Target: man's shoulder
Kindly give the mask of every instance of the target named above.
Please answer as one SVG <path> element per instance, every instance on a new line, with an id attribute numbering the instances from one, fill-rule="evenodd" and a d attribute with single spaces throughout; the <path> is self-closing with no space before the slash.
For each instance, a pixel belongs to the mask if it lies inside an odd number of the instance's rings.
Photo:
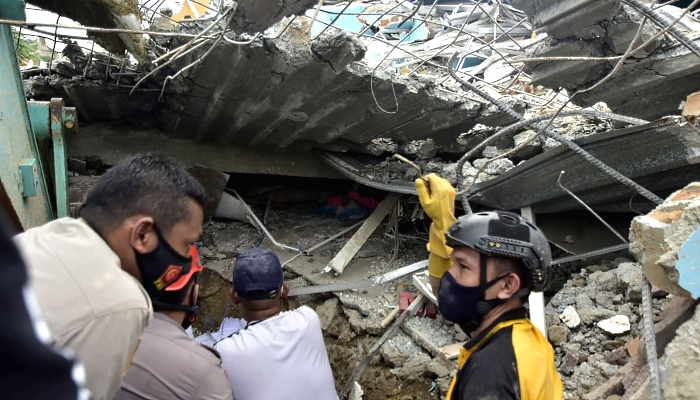
<path id="1" fill-rule="evenodd" d="M 18 234 L 14 237 L 15 241 L 21 242 L 39 237 L 51 237 L 55 236 L 59 238 L 70 238 L 74 236 L 99 236 L 84 220 L 67 217 L 51 221 L 43 225 L 31 228 L 24 232 Z"/>
<path id="2" fill-rule="evenodd" d="M 320 319 L 318 315 L 314 310 L 307 306 L 304 305 L 283 313 L 282 312 L 282 317 L 289 320 L 296 319 L 301 319 L 305 321 L 312 326 L 320 326 Z"/>
<path id="3" fill-rule="evenodd" d="M 468 360 L 470 365 L 482 364 L 492 365 L 502 363 L 509 366 L 515 358 L 515 353 L 513 345 L 513 331 L 512 327 L 505 327 L 494 334 L 487 340 L 476 350 L 471 355 Z"/>
<path id="4" fill-rule="evenodd" d="M 159 317 L 161 314 L 155 312 L 153 321 L 145 328 L 141 346 L 146 347 L 152 347 L 151 350 L 155 353 L 169 354 L 170 361 L 174 364 L 177 362 L 185 365 L 189 365 L 193 368 L 205 368 L 220 364 L 220 356 L 216 350 L 203 346 L 191 338 L 178 327 Z M 180 363 L 172 359 L 181 359 Z"/>

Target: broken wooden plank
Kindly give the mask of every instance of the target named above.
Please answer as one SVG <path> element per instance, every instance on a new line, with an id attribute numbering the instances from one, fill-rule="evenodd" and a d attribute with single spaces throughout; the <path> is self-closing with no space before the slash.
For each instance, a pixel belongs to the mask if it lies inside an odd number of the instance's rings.
<path id="1" fill-rule="evenodd" d="M 424 270 L 424 272 L 417 274 L 413 274 L 413 283 L 416 288 L 430 301 L 434 304 L 438 304 L 438 301 L 432 290 L 432 288 L 429 283 L 428 272 Z"/>
<path id="2" fill-rule="evenodd" d="M 440 353 L 446 358 L 450 360 L 456 359 L 460 353 L 460 349 L 468 342 L 464 341 L 465 342 L 460 342 L 452 344 L 439 348 Z"/>
<path id="3" fill-rule="evenodd" d="M 377 228 L 385 217 L 389 214 L 400 198 L 402 194 L 394 193 L 390 193 L 380 204 L 347 243 L 343 247 L 330 262 L 324 271 L 330 271 L 331 269 L 337 274 L 341 274 L 349 263 L 372 234 Z"/>
<path id="4" fill-rule="evenodd" d="M 380 325 L 381 325 L 382 328 L 386 328 L 391 322 L 399 313 L 400 310 L 400 306 L 396 306 L 382 321 Z"/>

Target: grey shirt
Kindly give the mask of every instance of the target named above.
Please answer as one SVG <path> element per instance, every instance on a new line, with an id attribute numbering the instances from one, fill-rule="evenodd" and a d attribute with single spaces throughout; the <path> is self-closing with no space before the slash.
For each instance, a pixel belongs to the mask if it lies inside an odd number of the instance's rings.
<path id="1" fill-rule="evenodd" d="M 229 382 L 221 366 L 221 361 L 216 352 L 199 344 L 189 337 L 178 323 L 164 314 L 156 311 L 153 321 L 146 329 L 132 364 L 123 380 L 121 388 L 113 400 L 156 399 L 191 399 L 232 400 L 233 396 Z"/>
<path id="2" fill-rule="evenodd" d="M 121 268 L 120 259 L 100 236 L 82 219 L 62 218 L 17 235 L 14 239 L 22 254 L 28 269 L 31 287 L 35 293 L 41 313 L 57 346 L 72 349 L 85 367 L 87 386 L 94 400 L 111 400 L 120 387 L 121 379 L 137 347 L 142 333 L 152 316 L 150 299 L 139 282 Z"/>

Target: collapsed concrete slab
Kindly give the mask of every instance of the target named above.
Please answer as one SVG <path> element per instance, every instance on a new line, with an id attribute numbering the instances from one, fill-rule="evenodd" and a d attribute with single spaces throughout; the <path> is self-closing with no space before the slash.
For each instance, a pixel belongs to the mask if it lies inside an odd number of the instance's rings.
<path id="1" fill-rule="evenodd" d="M 76 71 L 74 76 L 27 76 L 25 87 L 29 97 L 37 99 L 60 96 L 77 107 L 82 117 L 88 120 L 108 120 L 119 122 L 133 120 L 162 127 L 168 137 L 223 144 L 239 143 L 285 147 L 298 143 L 327 144 L 367 144 L 376 138 L 389 138 L 401 143 L 431 137 L 437 144 L 451 142 L 478 123 L 501 125 L 514 122 L 503 113 L 482 101 L 458 92 L 457 86 L 436 86 L 432 77 L 417 76 L 408 78 L 383 72 L 376 73 L 359 62 L 365 53 L 365 47 L 354 35 L 330 30 L 317 39 L 311 40 L 302 23 L 294 23 L 280 38 L 259 38 L 248 45 L 238 45 L 222 42 L 193 70 L 163 86 L 167 75 L 197 59 L 207 50 L 206 46 L 178 61 L 171 71 L 149 77 L 130 97 L 131 88 L 144 74 L 123 74 L 118 65 L 88 63 L 86 54 L 71 54 Z M 508 98 L 509 103 L 521 112 L 527 104 L 519 98 Z M 171 42 L 170 46 L 178 46 L 181 42 Z"/>
<path id="2" fill-rule="evenodd" d="M 79 132 L 67 138 L 67 150 L 69 157 L 84 155 L 98 156 L 106 165 L 113 165 L 128 155 L 146 152 L 158 152 L 177 160 L 186 167 L 200 165 L 217 170 L 231 173 L 262 174 L 319 178 L 341 179 L 344 177 L 330 168 L 318 158 L 309 156 L 309 148 L 291 148 L 285 149 L 253 147 L 248 145 L 218 145 L 210 143 L 198 143 L 193 140 L 168 138 L 163 132 L 156 129 L 125 128 L 106 124 L 91 123 L 93 124 L 82 124 Z"/>
<path id="3" fill-rule="evenodd" d="M 470 199 L 477 203 L 500 209 L 513 210 L 529 205 L 538 213 L 549 213 L 582 208 L 577 201 L 570 197 L 558 186 L 557 181 L 561 171 L 567 172 L 561 183 L 597 211 L 629 211 L 629 203 L 634 191 L 618 182 L 580 157 L 575 155 L 565 146 L 558 146 L 520 164 L 497 178 L 477 184 L 474 188 Z M 579 145 L 604 163 L 650 190 L 661 195 L 666 194 L 693 181 L 700 170 L 700 133 L 688 123 L 681 124 L 675 118 L 666 118 L 648 124 L 591 135 L 575 140 Z M 645 201 L 634 207 L 650 207 L 651 203 Z"/>
<path id="4" fill-rule="evenodd" d="M 604 85 L 575 97 L 572 102 L 581 106 L 590 106 L 603 100 L 613 112 L 652 120 L 667 115 L 678 114 L 678 107 L 688 94 L 700 89 L 700 63 L 697 57 L 685 47 L 662 36 L 629 58 L 618 72 Z M 566 56 L 571 57 L 599 57 L 620 56 L 626 52 L 642 21 L 642 16 L 626 5 L 621 6 L 619 0 L 594 1 L 582 0 L 562 2 L 546 0 L 516 0 L 513 5 L 523 10 L 532 18 L 536 29 L 547 33 L 549 37 L 528 48 L 528 57 Z M 571 93 L 591 87 L 610 73 L 618 61 L 534 61 L 527 63 L 532 70 L 533 83 L 553 88 L 564 88 Z M 700 42 L 698 25 L 691 20 L 684 19 L 678 26 L 689 35 L 696 43 Z M 637 45 L 644 43 L 661 29 L 647 20 Z M 673 6 L 667 6 L 656 11 L 664 14 L 666 19 L 674 19 L 679 9 Z"/>
<path id="5" fill-rule="evenodd" d="M 681 280 L 679 276 L 693 272 L 678 270 L 683 261 L 679 259 L 679 252 L 687 241 L 700 225 L 700 183 L 695 182 L 672 194 L 665 202 L 656 208 L 648 215 L 636 217 L 632 222 L 630 233 L 630 251 L 641 264 L 645 275 L 653 285 L 663 290 L 676 295 L 698 297 L 700 282 L 696 283 L 694 279 Z"/>

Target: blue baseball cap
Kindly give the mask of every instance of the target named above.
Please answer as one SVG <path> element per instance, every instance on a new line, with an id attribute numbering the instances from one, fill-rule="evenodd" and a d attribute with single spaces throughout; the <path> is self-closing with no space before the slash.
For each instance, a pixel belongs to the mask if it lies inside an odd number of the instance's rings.
<path id="1" fill-rule="evenodd" d="M 233 277 L 233 285 L 237 294 L 244 299 L 249 300 L 258 300 L 271 298 L 277 295 L 284 283 L 284 276 L 282 267 L 279 258 L 271 251 L 259 248 L 253 248 L 243 253 L 238 256 L 234 266 Z"/>

